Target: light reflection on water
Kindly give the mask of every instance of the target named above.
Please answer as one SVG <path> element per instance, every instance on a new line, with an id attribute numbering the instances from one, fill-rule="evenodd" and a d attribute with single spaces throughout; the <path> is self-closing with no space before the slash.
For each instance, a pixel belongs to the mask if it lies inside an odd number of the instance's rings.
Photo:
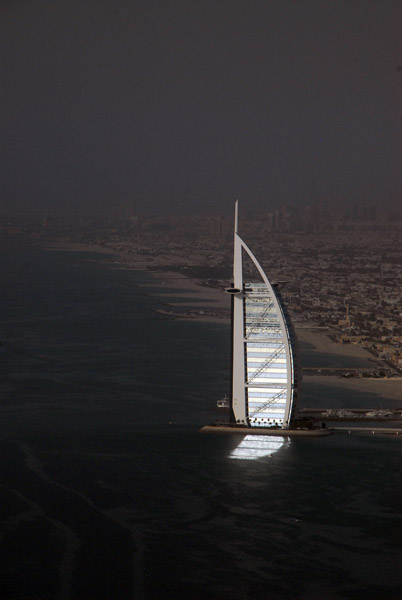
<path id="1" fill-rule="evenodd" d="M 264 435 L 246 435 L 241 441 L 239 445 L 230 453 L 229 458 L 233 459 L 250 460 L 254 460 L 271 456 L 282 448 L 290 443 L 290 439 L 276 436 Z"/>
<path id="2" fill-rule="evenodd" d="M 78 598 L 82 589 L 91 600 L 195 598 L 261 600 L 286 600 L 290 598 L 370 600 L 402 598 L 400 577 L 402 520 L 400 505 L 402 447 L 399 439 L 382 436 L 333 435 L 326 438 L 285 438 L 273 436 L 200 436 L 196 428 L 215 417 L 208 405 L 218 385 L 228 384 L 227 358 L 229 326 L 154 318 L 157 299 L 140 294 L 135 286 L 150 275 L 100 266 L 77 254 L 47 253 L 16 248 L 0 264 L 2 291 L 0 296 L 2 393 L 7 400 L 7 417 L 0 426 L 1 488 L 0 504 L 7 524 L 0 570 L 9 576 L 0 578 L 0 598 L 6 598 L 39 597 Z M 306 381 L 304 396 L 306 406 L 380 406 L 382 399 L 375 394 L 320 384 Z M 336 355 L 330 358 L 333 366 L 343 366 Z M 1 249 L 12 242 L 0 238 Z"/>

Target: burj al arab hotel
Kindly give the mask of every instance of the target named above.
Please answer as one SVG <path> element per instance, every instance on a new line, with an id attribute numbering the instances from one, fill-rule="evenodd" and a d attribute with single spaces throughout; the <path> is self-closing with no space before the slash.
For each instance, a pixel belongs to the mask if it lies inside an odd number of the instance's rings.
<path id="1" fill-rule="evenodd" d="M 230 410 L 230 425 L 256 428 L 291 428 L 297 394 L 297 376 L 294 335 L 276 287 L 271 284 L 254 255 L 238 234 L 238 201 L 235 208 L 233 286 L 226 290 L 231 295 L 232 309 L 232 368 Z M 252 282 L 244 281 L 243 266 L 244 254 L 248 255 L 255 268 L 255 275 Z"/>

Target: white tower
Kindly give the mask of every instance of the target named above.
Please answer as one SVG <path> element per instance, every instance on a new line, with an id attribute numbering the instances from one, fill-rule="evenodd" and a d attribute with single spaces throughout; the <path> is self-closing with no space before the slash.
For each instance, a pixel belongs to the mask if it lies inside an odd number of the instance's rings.
<path id="1" fill-rule="evenodd" d="M 234 423 L 254 427 L 269 427 L 276 426 L 287 428 L 290 424 L 296 389 L 294 358 L 289 329 L 281 304 L 273 288 L 257 260 L 238 234 L 238 203 L 236 200 L 235 209 L 233 287 L 226 291 L 232 295 L 232 374 L 231 419 Z M 248 255 L 255 266 L 260 278 L 260 282 L 248 283 L 243 281 L 243 250 Z"/>

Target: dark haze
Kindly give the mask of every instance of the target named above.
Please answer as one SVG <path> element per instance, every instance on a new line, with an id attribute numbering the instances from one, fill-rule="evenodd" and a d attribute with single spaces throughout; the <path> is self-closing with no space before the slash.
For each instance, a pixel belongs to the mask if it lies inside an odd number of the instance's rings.
<path id="1" fill-rule="evenodd" d="M 68 213 L 228 211 L 237 195 L 251 206 L 274 206 L 311 202 L 313 194 L 321 203 L 370 202 L 380 205 L 400 202 L 402 34 L 400 1 L 256 0 L 220 0 L 212 2 L 101 0 L 73 1 L 67 0 L 3 1 L 1 5 L 1 51 L 4 57 L 2 128 L 1 212 Z"/>

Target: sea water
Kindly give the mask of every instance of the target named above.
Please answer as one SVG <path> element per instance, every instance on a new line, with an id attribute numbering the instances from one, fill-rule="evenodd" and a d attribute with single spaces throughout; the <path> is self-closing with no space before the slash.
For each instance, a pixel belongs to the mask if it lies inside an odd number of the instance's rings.
<path id="1" fill-rule="evenodd" d="M 121 269 L 113 256 L 41 249 L 22 237 L 0 239 L 1 259 L 0 338 L 0 384 L 2 417 L 0 427 L 2 541 L 0 599 L 71 599 L 75 600 L 182 599 L 357 599 L 402 598 L 400 566 L 402 558 L 401 475 L 402 441 L 395 437 L 335 435 L 317 439 L 263 440 L 198 434 L 199 427 L 214 420 L 216 400 L 229 391 L 229 325 L 161 319 L 155 311 L 161 301 L 146 288 L 152 274 Z M 343 358 L 326 356 L 316 365 L 313 351 L 305 346 L 301 353 L 304 364 L 314 366 L 348 366 Z M 332 399 L 340 406 L 348 404 L 347 390 L 331 388 Z M 320 388 L 309 383 L 305 403 L 319 402 Z"/>

